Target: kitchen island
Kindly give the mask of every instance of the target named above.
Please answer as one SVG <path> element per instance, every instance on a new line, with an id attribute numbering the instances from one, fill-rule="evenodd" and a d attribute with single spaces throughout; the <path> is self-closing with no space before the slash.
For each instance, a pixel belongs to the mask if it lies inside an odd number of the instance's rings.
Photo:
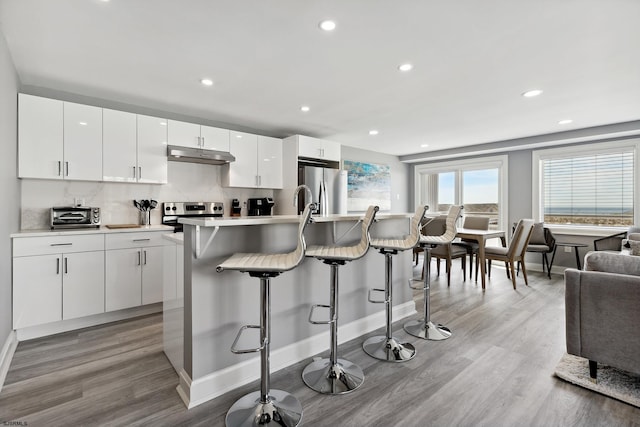
<path id="1" fill-rule="evenodd" d="M 216 273 L 216 266 L 235 252 L 256 252 L 273 253 L 290 251 L 295 247 L 299 218 L 296 214 L 275 216 L 194 219 L 188 218 L 179 219 L 184 225 L 184 304 L 182 316 L 182 366 L 175 366 L 181 380 L 177 390 L 189 409 L 260 377 L 258 354 L 235 355 L 229 350 L 241 325 L 259 323 L 259 280 L 232 270 Z M 271 364 L 273 372 L 328 350 L 328 327 L 307 323 L 311 304 L 326 304 L 329 298 L 330 267 L 317 260 L 308 257 L 298 267 L 275 278 L 272 282 L 272 325 Z M 369 288 L 384 288 L 384 257 L 372 249 L 362 259 L 348 263 L 339 270 L 339 343 L 351 340 L 385 325 L 384 305 L 368 303 L 367 296 Z M 305 233 L 307 245 L 335 243 L 345 245 L 359 241 L 361 234 L 361 215 L 314 216 Z M 394 288 L 394 303 L 393 314 L 395 321 L 415 313 L 415 305 L 407 282 L 412 273 L 412 254 L 407 251 L 398 255 L 393 274 Z M 370 230 L 371 237 L 392 237 L 407 234 L 411 214 L 389 214 L 381 213 Z M 247 333 L 238 345 L 243 348 L 255 346 L 259 336 Z M 165 328 L 176 329 L 176 324 L 165 324 Z M 177 319 L 174 314 L 164 319 Z"/>

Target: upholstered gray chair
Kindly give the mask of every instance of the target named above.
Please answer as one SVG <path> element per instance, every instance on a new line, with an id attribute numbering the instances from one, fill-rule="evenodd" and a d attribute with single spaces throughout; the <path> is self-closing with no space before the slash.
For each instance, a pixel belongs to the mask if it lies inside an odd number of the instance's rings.
<path id="1" fill-rule="evenodd" d="M 584 270 L 570 269 L 565 270 L 566 347 L 568 353 L 588 359 L 591 379 L 597 379 L 597 362 L 640 375 L 640 335 L 638 328 L 640 322 L 640 257 L 608 252 L 590 252 L 585 255 Z"/>
<path id="2" fill-rule="evenodd" d="M 463 238 L 458 241 L 454 241 L 453 245 L 464 248 L 469 256 L 469 278 L 471 279 L 473 271 L 473 266 L 474 254 L 475 256 L 476 275 L 475 279 L 477 282 L 479 261 L 478 254 L 479 243 L 477 241 Z M 464 219 L 462 228 L 466 229 L 483 230 L 489 230 L 490 219 L 489 217 L 475 216 L 466 216 Z"/>
<path id="3" fill-rule="evenodd" d="M 542 257 L 543 274 L 546 267 L 548 278 L 551 278 L 550 274 L 551 272 L 551 266 L 549 262 L 547 254 L 552 253 L 555 247 L 555 238 L 549 229 L 550 228 L 544 227 L 544 223 L 535 223 L 532 229 L 528 245 L 526 250 L 527 252 L 540 253 Z"/>
<path id="4" fill-rule="evenodd" d="M 520 261 L 526 286 L 528 286 L 528 281 L 524 259 L 525 253 L 534 223 L 532 219 L 521 219 L 517 225 L 511 242 L 508 247 L 504 247 L 490 246 L 485 248 L 485 258 L 488 262 L 488 276 L 491 277 L 491 261 L 494 260 L 505 262 L 507 277 L 511 278 L 514 290 L 516 287 L 516 277 L 515 264 Z"/>

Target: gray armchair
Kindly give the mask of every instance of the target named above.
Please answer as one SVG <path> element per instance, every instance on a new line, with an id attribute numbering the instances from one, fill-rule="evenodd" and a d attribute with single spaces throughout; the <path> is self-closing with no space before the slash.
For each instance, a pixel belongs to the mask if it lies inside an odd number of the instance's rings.
<path id="1" fill-rule="evenodd" d="M 597 362 L 634 373 L 640 374 L 640 309 L 640 257 L 608 252 L 589 252 L 585 257 L 585 270 L 565 269 L 565 281 L 566 337 L 568 353 L 588 359 L 591 379 L 597 379 Z"/>

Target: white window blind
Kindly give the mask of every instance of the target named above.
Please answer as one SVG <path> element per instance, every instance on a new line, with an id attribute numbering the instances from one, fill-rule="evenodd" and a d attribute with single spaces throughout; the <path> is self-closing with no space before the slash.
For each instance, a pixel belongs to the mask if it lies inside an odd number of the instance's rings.
<path id="1" fill-rule="evenodd" d="M 633 224 L 634 214 L 634 152 L 632 148 L 624 151 L 556 158 L 542 159 L 544 218 L 545 223 L 556 224 L 602 226 L 628 226 Z"/>

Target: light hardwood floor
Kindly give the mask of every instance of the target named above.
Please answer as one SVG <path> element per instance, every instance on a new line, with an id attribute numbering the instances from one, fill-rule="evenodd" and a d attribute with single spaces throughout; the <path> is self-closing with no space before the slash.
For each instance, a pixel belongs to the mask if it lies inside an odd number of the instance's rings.
<path id="1" fill-rule="evenodd" d="M 539 272 L 529 272 L 530 287 L 525 287 L 521 276 L 514 291 L 503 270 L 495 267 L 485 293 L 474 281 L 462 282 L 459 267 L 455 262 L 451 287 L 447 288 L 445 274 L 432 280 L 432 320 L 449 326 L 454 333 L 451 339 L 439 342 L 423 341 L 404 334 L 401 321 L 394 325 L 395 335 L 415 344 L 418 354 L 414 360 L 399 364 L 376 361 L 360 349 L 365 336 L 340 346 L 340 356 L 361 365 L 366 377 L 363 386 L 351 394 L 339 396 L 320 395 L 304 386 L 300 376 L 306 361 L 272 374 L 272 388 L 289 390 L 300 399 L 304 408 L 303 425 L 312 426 L 640 426 L 640 409 L 564 382 L 552 376 L 554 368 L 564 352 L 564 287 L 562 275 L 553 275 L 551 280 Z M 187 412 L 176 391 L 177 376 L 162 351 L 162 333 L 161 314 L 144 317 L 20 343 L 0 396 L 0 422 L 21 421 L 31 426 L 96 425 L 133 426 L 223 426 L 226 411 L 237 398 L 260 387 L 256 381 Z"/>

